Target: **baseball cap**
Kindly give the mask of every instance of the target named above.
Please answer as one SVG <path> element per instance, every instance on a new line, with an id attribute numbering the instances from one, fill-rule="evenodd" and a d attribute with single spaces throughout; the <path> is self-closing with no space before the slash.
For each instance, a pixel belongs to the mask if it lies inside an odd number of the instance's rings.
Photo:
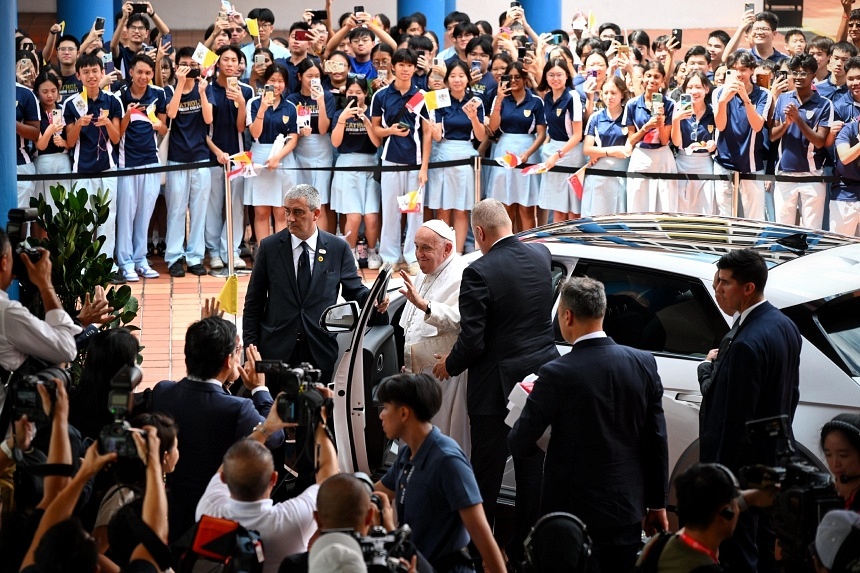
<path id="1" fill-rule="evenodd" d="M 820 563 L 832 573 L 839 573 L 848 570 L 849 566 L 857 564 L 860 559 L 860 514 L 851 511 L 841 510 L 835 510 L 827 513 L 819 524 L 816 535 L 815 547 Z"/>

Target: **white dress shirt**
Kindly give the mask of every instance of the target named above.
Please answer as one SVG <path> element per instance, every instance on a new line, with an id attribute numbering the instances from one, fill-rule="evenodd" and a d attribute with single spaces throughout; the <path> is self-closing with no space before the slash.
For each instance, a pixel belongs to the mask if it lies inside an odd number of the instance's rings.
<path id="1" fill-rule="evenodd" d="M 315 228 L 314 232 L 309 238 L 303 241 L 307 243 L 308 247 L 309 263 L 310 261 L 309 269 L 312 276 L 314 266 L 316 249 L 318 238 L 318 229 Z M 293 256 L 294 269 L 296 273 L 296 278 L 298 275 L 298 262 L 303 250 L 301 246 L 302 240 L 295 235 L 291 235 L 291 241 Z"/>

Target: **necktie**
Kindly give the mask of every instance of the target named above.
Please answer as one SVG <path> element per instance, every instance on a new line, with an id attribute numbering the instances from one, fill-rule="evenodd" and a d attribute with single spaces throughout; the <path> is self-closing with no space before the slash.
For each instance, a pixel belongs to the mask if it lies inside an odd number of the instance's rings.
<path id="1" fill-rule="evenodd" d="M 297 281 L 300 295 L 304 298 L 308 292 L 311 280 L 311 276 L 309 254 L 309 246 L 305 241 L 301 241 L 302 253 L 299 257 L 297 275 Z"/>

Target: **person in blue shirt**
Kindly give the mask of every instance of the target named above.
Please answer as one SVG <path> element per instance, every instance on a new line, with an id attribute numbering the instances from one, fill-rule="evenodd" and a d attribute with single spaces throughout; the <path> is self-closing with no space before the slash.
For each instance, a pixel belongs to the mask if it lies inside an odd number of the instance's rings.
<path id="1" fill-rule="evenodd" d="M 858 51 L 855 46 L 847 42 L 840 42 L 832 46 L 830 55 L 827 67 L 830 73 L 821 82 L 814 82 L 815 89 L 819 95 L 828 99 L 834 102 L 846 96 L 848 92 L 847 86 L 845 84 L 845 65 L 849 59 L 858 55 Z"/>
<path id="2" fill-rule="evenodd" d="M 831 102 L 814 91 L 811 85 L 818 65 L 812 55 L 792 56 L 788 64 L 795 91 L 781 94 L 776 101 L 770 136 L 772 141 L 779 141 L 779 160 L 777 166 L 777 175 L 808 176 L 820 176 L 822 171 L 820 162 L 815 162 L 814 151 L 825 145 L 833 117 L 833 107 Z M 797 220 L 798 200 L 800 203 L 801 226 L 814 229 L 822 228 L 827 186 L 822 182 L 795 182 L 776 181 L 774 197 L 777 222 L 793 225 Z"/>
<path id="3" fill-rule="evenodd" d="M 773 46 L 776 31 L 779 25 L 779 19 L 777 15 L 769 11 L 763 11 L 755 14 L 750 31 L 751 42 L 754 46 L 748 51 L 757 61 L 764 60 L 769 60 L 778 63 L 789 58 L 787 55 L 776 50 Z"/>
<path id="4" fill-rule="evenodd" d="M 382 265 L 382 260 L 378 253 L 380 199 L 381 189 L 372 171 L 349 171 L 350 167 L 373 167 L 377 165 L 377 149 L 382 142 L 373 129 L 368 115 L 368 84 L 366 79 L 347 78 L 345 94 L 348 102 L 345 108 L 334 114 L 331 140 L 338 153 L 336 166 L 339 170 L 334 173 L 331 188 L 331 211 L 345 215 L 346 222 L 343 228 L 343 237 L 355 252 L 362 219 L 368 248 L 368 269 L 379 269 Z"/>
<path id="5" fill-rule="evenodd" d="M 230 182 L 233 247 L 227 245 L 227 222 L 222 214 L 225 209 L 225 168 L 231 170 L 229 157 L 245 150 L 243 135 L 247 116 L 247 101 L 253 97 L 254 91 L 250 86 L 239 81 L 239 61 L 242 54 L 238 47 L 229 45 L 221 48 L 216 52 L 218 56 L 216 80 L 207 86 L 207 98 L 212 107 L 213 119 L 206 142 L 210 151 L 210 158 L 220 162 L 219 166 L 210 168 L 211 191 L 207 208 L 205 228 L 205 245 L 209 255 L 209 267 L 214 270 L 222 269 L 232 257 L 235 269 L 242 269 L 247 266 L 239 254 L 239 245 L 244 235 L 244 177 L 236 177 Z"/>
<path id="6" fill-rule="evenodd" d="M 130 62 L 130 82 L 117 93 L 126 111 L 120 126 L 119 168 L 124 169 L 155 167 L 160 165 L 157 154 L 157 135 L 166 135 L 166 97 L 163 89 L 151 84 L 156 68 L 155 61 L 143 54 L 138 54 Z M 117 264 L 126 281 L 137 282 L 139 274 L 145 278 L 159 278 L 159 273 L 150 267 L 146 259 L 148 228 L 159 192 L 161 178 L 159 172 L 145 174 L 120 176 L 117 197 L 117 235 L 116 252 Z"/>
<path id="7" fill-rule="evenodd" d="M 105 238 L 100 251 L 109 257 L 114 258 L 116 230 L 116 198 L 117 188 L 115 147 L 120 141 L 120 122 L 123 116 L 123 107 L 118 98 L 100 89 L 100 82 L 104 74 L 102 59 L 93 54 L 84 54 L 79 57 L 76 63 L 77 72 L 85 90 L 64 102 L 63 115 L 66 126 L 66 137 L 67 147 L 72 150 L 73 172 L 91 174 L 91 178 L 77 179 L 77 189 L 86 189 L 91 196 L 100 190 L 106 194 L 110 203 L 108 219 L 96 231 Z M 125 282 L 121 272 L 114 277 L 115 282 Z"/>
<path id="8" fill-rule="evenodd" d="M 166 249 L 165 256 L 169 272 L 174 277 L 181 277 L 185 275 L 184 263 L 188 265 L 188 272 L 199 276 L 207 273 L 203 264 L 204 249 L 205 218 L 211 187 L 211 175 L 208 167 L 198 167 L 187 170 L 168 172 L 165 197 L 167 209 Z M 199 77 L 199 64 L 192 59 L 194 49 L 189 46 L 176 50 L 176 87 L 169 100 L 167 115 L 171 120 L 171 130 L 168 151 L 168 165 L 208 161 L 209 150 L 206 144 L 208 129 L 213 120 L 213 112 L 207 96 L 207 82 Z M 186 246 L 183 245 L 186 235 L 186 210 L 191 216 Z"/>
<path id="9" fill-rule="evenodd" d="M 321 199 L 321 214 L 317 224 L 324 231 L 334 230 L 336 226 L 335 213 L 329 208 L 330 196 L 331 172 L 327 170 L 313 170 L 313 168 L 330 168 L 333 163 L 333 151 L 330 135 L 331 120 L 337 107 L 334 96 L 322 88 L 322 70 L 320 64 L 314 60 L 304 59 L 297 68 L 299 90 L 285 98 L 297 108 L 299 138 L 293 153 L 298 171 L 295 176 L 296 184 L 309 184 L 319 191 Z"/>
<path id="10" fill-rule="evenodd" d="M 316 58 L 311 56 L 308 51 L 311 43 L 309 40 L 300 40 L 299 38 L 302 33 L 307 34 L 310 29 L 310 25 L 304 22 L 294 22 L 291 26 L 289 32 L 289 43 L 290 55 L 286 58 L 276 58 L 274 62 L 285 67 L 288 71 L 286 96 L 296 92 L 300 90 L 299 68 L 306 59 L 312 59 L 316 61 Z"/>
<path id="11" fill-rule="evenodd" d="M 492 107 L 489 124 L 490 132 L 500 131 L 501 135 L 495 147 L 496 157 L 509 152 L 516 155 L 520 163 L 528 163 L 533 154 L 539 149 L 545 139 L 546 127 L 543 100 L 525 86 L 526 75 L 522 62 L 514 61 L 506 68 L 505 75 L 510 77 L 510 82 L 501 81 Z M 517 231 L 533 228 L 536 224 L 535 211 L 539 196 L 539 175 L 523 176 L 520 170 L 492 166 L 486 196 L 499 200 L 505 205 Z"/>
<path id="12" fill-rule="evenodd" d="M 830 208 L 829 227 L 830 231 L 844 235 L 860 237 L 860 137 L 857 132 L 860 125 L 857 121 L 851 121 L 844 125 L 836 137 L 836 172 L 839 176 L 839 180 L 832 185 L 830 195 Z M 858 71 L 860 71 L 860 62 L 858 62 Z"/>
<path id="13" fill-rule="evenodd" d="M 258 245 L 266 237 L 272 234 L 270 220 L 274 219 L 274 233 L 286 228 L 287 224 L 284 206 L 284 195 L 295 185 L 296 163 L 292 153 L 298 141 L 296 106 L 285 99 L 288 71 L 277 63 L 268 68 L 264 77 L 266 85 L 262 96 L 257 96 L 248 103 L 246 123 L 255 141 L 251 147 L 252 158 L 255 165 L 266 165 L 257 171 L 257 176 L 249 178 L 245 184 L 245 204 L 254 207 L 254 230 Z"/>
<path id="14" fill-rule="evenodd" d="M 764 141 L 762 133 L 772 102 L 770 92 L 752 83 L 751 78 L 756 65 L 755 58 L 748 52 L 739 50 L 730 54 L 726 62 L 728 68 L 724 84 L 712 92 L 712 106 L 718 132 L 715 158 L 714 173 L 720 175 L 730 174 L 734 172 L 762 174 L 764 170 Z M 764 183 L 759 181 L 740 180 L 740 196 L 744 217 L 764 221 L 765 215 Z M 729 181 L 715 181 L 715 199 L 719 215 L 733 215 L 732 190 Z"/>
<path id="15" fill-rule="evenodd" d="M 675 103 L 662 94 L 666 75 L 662 64 L 656 60 L 646 64 L 644 78 L 644 93 L 627 102 L 622 123 L 627 129 L 628 145 L 631 149 L 628 172 L 659 173 L 677 173 L 674 156 L 668 146 L 670 138 Z M 627 212 L 676 212 L 678 203 L 677 186 L 675 181 L 628 177 L 626 190 L 627 198 Z"/>
<path id="16" fill-rule="evenodd" d="M 571 72 L 563 58 L 548 61 L 544 68 L 541 81 L 536 90 L 547 93 L 544 97 L 544 110 L 547 128 L 547 140 L 541 148 L 541 159 L 551 169 L 559 164 L 568 167 L 581 167 L 584 163 L 581 144 L 583 132 L 583 109 L 581 100 L 577 92 L 573 89 Z M 579 218 L 581 211 L 581 201 L 577 193 L 571 193 L 567 180 L 571 173 L 554 172 L 550 171 L 541 177 L 539 207 L 553 211 L 553 222 Z"/>
<path id="17" fill-rule="evenodd" d="M 422 106 L 418 113 L 409 110 L 405 105 L 419 92 L 412 82 L 418 59 L 414 50 L 398 49 L 392 57 L 394 82 L 374 93 L 371 103 L 371 118 L 375 133 L 383 142 L 381 159 L 383 166 L 413 166 L 409 171 L 384 171 L 381 176 L 382 195 L 381 200 L 382 227 L 379 253 L 383 261 L 394 264 L 404 260 L 410 274 L 417 275 L 419 268 L 413 246 L 416 231 L 423 221 L 423 212 L 406 214 L 407 225 L 405 241 L 401 238 L 401 213 L 396 198 L 425 187 L 428 179 L 428 164 L 432 143 L 430 130 L 423 123 L 428 120 L 426 107 Z"/>
<path id="18" fill-rule="evenodd" d="M 62 116 L 62 108 L 59 102 L 61 85 L 58 77 L 46 69 L 35 79 L 34 88 L 40 107 L 40 137 L 35 143 L 37 153 L 34 163 L 38 174 L 60 174 L 67 173 L 72 170 L 65 138 L 65 126 Z M 71 189 L 71 181 L 59 179 L 52 181 L 37 181 L 35 189 L 35 196 L 43 196 L 47 204 L 55 208 L 50 188 L 55 185 L 61 185 L 67 190 Z M 59 115 L 55 121 L 54 115 Z"/>
<path id="19" fill-rule="evenodd" d="M 483 100 L 474 93 L 469 86 L 472 71 L 465 62 L 457 61 L 447 67 L 445 82 L 451 98 L 451 106 L 436 109 L 432 133 L 435 144 L 434 161 L 441 162 L 477 156 L 474 141 L 483 142 L 487 135 L 484 125 Z M 437 217 L 455 229 L 455 252 L 463 254 L 469 225 L 469 214 L 475 202 L 475 184 L 473 167 L 469 165 L 430 170 L 426 207 L 437 211 Z"/>
<path id="20" fill-rule="evenodd" d="M 626 212 L 626 177 L 622 174 L 627 171 L 631 151 L 627 146 L 627 129 L 622 123 L 625 104 L 630 95 L 625 82 L 620 76 L 612 76 L 604 82 L 601 97 L 606 107 L 594 113 L 589 119 L 585 130 L 583 153 L 588 159 L 589 165 L 597 169 L 619 171 L 619 176 L 611 177 L 586 174 L 584 182 L 581 203 L 581 216 L 586 217 L 622 213 Z"/>
<path id="21" fill-rule="evenodd" d="M 481 496 L 470 463 L 456 442 L 443 434 L 430 422 L 441 406 L 442 392 L 439 384 L 430 374 L 396 374 L 384 379 L 377 388 L 376 399 L 381 406 L 379 415 L 385 435 L 389 440 L 402 440 L 403 444 L 394 463 L 373 489 L 385 494 L 396 507 L 399 522 L 411 526 L 411 539 L 415 546 L 439 572 L 465 573 L 474 571 L 466 546 L 471 542 L 476 546 L 487 572 L 503 573 L 506 569 L 500 550 L 494 539 L 483 509 Z"/>
<path id="22" fill-rule="evenodd" d="M 271 41 L 271 36 L 274 30 L 275 17 L 273 12 L 267 8 L 252 9 L 248 14 L 247 18 L 256 18 L 258 23 L 259 35 L 256 42 L 251 42 L 241 48 L 246 60 L 248 64 L 244 72 L 241 77 L 242 80 L 247 82 L 250 77 L 251 66 L 254 52 L 257 47 L 262 47 L 270 50 L 275 60 L 282 59 L 286 59 L 290 57 L 290 51 L 286 48 L 276 43 Z"/>
<path id="23" fill-rule="evenodd" d="M 33 161 L 32 146 L 31 142 L 36 141 L 39 137 L 40 116 L 38 102 L 33 92 L 27 87 L 17 82 L 15 86 L 16 98 L 16 162 L 18 175 L 33 175 L 37 172 Z M 35 191 L 35 181 L 17 181 L 17 206 L 23 208 L 29 208 L 29 202 Z"/>
<path id="24" fill-rule="evenodd" d="M 378 38 L 380 44 L 388 45 L 393 51 L 398 45 L 369 13 L 360 13 L 358 14 L 349 14 L 338 31 L 331 36 L 326 45 L 326 52 L 331 54 L 338 50 L 342 41 L 347 40 L 351 51 L 349 57 L 349 71 L 354 74 L 362 75 L 370 82 L 377 77 L 377 71 L 372 62 L 372 52 Z"/>
<path id="25" fill-rule="evenodd" d="M 486 107 L 488 93 L 497 88 L 497 82 L 490 70 L 490 59 L 493 53 L 492 44 L 492 37 L 483 35 L 472 38 L 466 48 L 467 62 L 470 69 L 471 89 L 474 94 L 481 97 Z M 492 95 L 488 101 L 492 102 Z M 479 67 L 475 67 L 477 62 Z"/>
<path id="26" fill-rule="evenodd" d="M 671 137 L 673 145 L 678 148 L 676 163 L 678 172 L 683 173 L 712 175 L 715 169 L 711 155 L 716 150 L 716 133 L 714 115 L 707 97 L 712 88 L 705 71 L 697 71 L 687 75 L 680 88 L 682 94 L 687 94 L 692 101 L 688 104 L 680 103 L 676 104 L 672 125 Z M 689 181 L 678 181 L 678 212 L 710 215 L 715 213 L 713 181 Z"/>

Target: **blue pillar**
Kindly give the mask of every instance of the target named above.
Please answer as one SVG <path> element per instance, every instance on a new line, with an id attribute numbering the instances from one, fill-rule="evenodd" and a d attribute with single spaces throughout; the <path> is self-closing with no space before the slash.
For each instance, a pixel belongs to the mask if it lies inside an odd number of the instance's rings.
<path id="1" fill-rule="evenodd" d="M 426 16 L 427 22 L 427 29 L 436 33 L 442 43 L 445 30 L 443 25 L 445 15 L 447 14 L 446 7 L 449 0 L 442 2 L 435 0 L 431 1 L 423 0 L 398 0 L 397 6 L 398 10 L 398 17 L 406 16 L 417 12 L 421 12 Z"/>
<path id="2" fill-rule="evenodd" d="M 561 0 L 521 0 L 528 22 L 537 34 L 550 32 L 552 29 L 562 28 L 561 22 L 562 4 Z"/>
<path id="3" fill-rule="evenodd" d="M 113 0 L 90 0 L 83 2 L 76 0 L 57 0 L 57 20 L 66 22 L 65 32 L 71 34 L 80 39 L 91 29 L 96 18 L 102 16 L 105 20 L 105 29 L 103 38 L 111 39 L 114 28 L 114 17 L 117 12 Z"/>
<path id="4" fill-rule="evenodd" d="M 0 182 L 0 223 L 5 230 L 9 209 L 17 207 L 16 143 L 15 127 L 16 121 L 14 113 L 1 113 L 0 118 Z M 14 30 L 18 21 L 17 10 L 17 0 L 6 0 L 0 3 L 0 20 L 7 23 L 0 28 L 0 63 L 0 76 L 7 81 L 15 77 L 14 46 Z M 15 110 L 15 89 L 0 89 L 0 110 Z"/>

